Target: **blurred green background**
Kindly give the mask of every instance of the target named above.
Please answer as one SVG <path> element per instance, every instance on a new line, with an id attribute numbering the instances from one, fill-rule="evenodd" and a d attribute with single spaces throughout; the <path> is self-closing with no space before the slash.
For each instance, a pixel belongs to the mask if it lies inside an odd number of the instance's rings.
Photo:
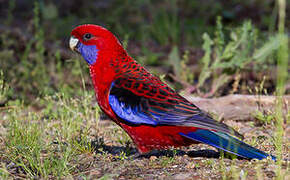
<path id="1" fill-rule="evenodd" d="M 276 35 L 278 20 L 278 10 L 277 3 L 273 0 L 230 1 L 224 0 L 162 0 L 158 1 L 148 0 L 90 0 L 86 1 L 74 0 L 10 0 L 8 1 L 0 1 L 0 33 L 1 38 L 0 47 L 0 64 L 1 78 L 9 88 L 0 100 L 1 106 L 14 101 L 19 101 L 30 104 L 38 97 L 54 94 L 56 92 L 63 92 L 69 96 L 76 96 L 82 93 L 84 89 L 88 90 L 92 89 L 86 64 L 80 57 L 73 54 L 68 47 L 68 40 L 72 29 L 77 25 L 87 23 L 102 25 L 114 33 L 121 41 L 130 54 L 140 63 L 149 67 L 152 72 L 166 80 L 177 90 L 195 94 L 206 97 L 218 96 L 235 93 L 254 94 L 271 94 L 275 92 L 276 75 L 276 55 L 280 40 Z M 289 34 L 290 17 L 286 18 L 286 34 Z M 290 88 L 286 86 L 286 93 Z"/>

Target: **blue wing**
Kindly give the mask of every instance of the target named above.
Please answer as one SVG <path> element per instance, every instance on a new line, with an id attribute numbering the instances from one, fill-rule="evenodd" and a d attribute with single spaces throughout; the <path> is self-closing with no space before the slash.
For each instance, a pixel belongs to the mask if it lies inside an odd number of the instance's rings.
<path id="1" fill-rule="evenodd" d="M 218 122 L 202 111 L 194 105 L 182 97 L 172 90 L 166 85 L 159 86 L 142 81 L 144 80 L 134 79 L 130 78 L 118 78 L 111 86 L 109 97 L 109 103 L 112 109 L 118 117 L 126 123 L 137 125 L 145 124 L 153 126 L 162 125 L 170 125 L 194 127 L 232 134 L 239 137 L 243 136 L 225 124 Z M 160 93 L 160 92 L 168 90 L 165 97 L 165 93 Z M 137 83 L 140 86 L 136 86 Z"/>

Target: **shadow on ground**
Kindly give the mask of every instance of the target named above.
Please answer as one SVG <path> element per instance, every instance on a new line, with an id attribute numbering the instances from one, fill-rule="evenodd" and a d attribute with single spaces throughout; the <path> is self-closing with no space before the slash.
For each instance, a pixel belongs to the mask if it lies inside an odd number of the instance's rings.
<path id="1" fill-rule="evenodd" d="M 222 152 L 212 150 L 208 149 L 204 150 L 195 150 L 191 151 L 175 150 L 176 149 L 170 150 L 154 150 L 146 154 L 139 154 L 139 153 L 136 148 L 131 148 L 128 143 L 126 146 L 109 146 L 104 144 L 102 140 L 95 140 L 97 141 L 92 141 L 91 143 L 94 148 L 96 153 L 107 153 L 113 155 L 120 155 L 120 154 L 125 152 L 126 156 L 132 157 L 134 159 L 145 158 L 149 158 L 152 156 L 160 157 L 165 156 L 167 157 L 182 156 L 186 155 L 193 158 L 199 157 L 208 158 L 213 158 L 217 159 L 221 157 Z M 240 159 L 244 159 L 246 158 L 236 157 L 231 154 L 225 152 L 224 157 L 230 159 L 236 158 Z"/>

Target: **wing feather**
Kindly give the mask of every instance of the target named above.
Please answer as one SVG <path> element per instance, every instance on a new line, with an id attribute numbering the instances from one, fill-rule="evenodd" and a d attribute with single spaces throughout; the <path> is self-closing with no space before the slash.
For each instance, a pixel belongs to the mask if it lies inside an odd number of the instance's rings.
<path id="1" fill-rule="evenodd" d="M 198 127 L 204 129 L 231 134 L 241 138 L 243 136 L 237 132 L 232 128 L 223 123 L 216 121 L 207 114 L 181 96 L 157 78 L 151 75 L 146 79 L 130 77 L 121 77 L 112 83 L 109 98 L 109 104 L 117 116 L 125 122 L 137 125 L 145 124 L 153 126 L 162 125 L 169 125 Z M 150 82 L 154 81 L 154 83 Z"/>

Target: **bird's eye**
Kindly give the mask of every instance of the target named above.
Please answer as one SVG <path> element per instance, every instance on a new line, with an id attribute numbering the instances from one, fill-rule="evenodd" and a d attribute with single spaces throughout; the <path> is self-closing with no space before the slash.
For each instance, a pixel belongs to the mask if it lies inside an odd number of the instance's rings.
<path id="1" fill-rule="evenodd" d="M 85 39 L 86 41 L 91 39 L 92 38 L 92 34 L 88 33 L 86 33 L 83 37 L 84 41 Z"/>

